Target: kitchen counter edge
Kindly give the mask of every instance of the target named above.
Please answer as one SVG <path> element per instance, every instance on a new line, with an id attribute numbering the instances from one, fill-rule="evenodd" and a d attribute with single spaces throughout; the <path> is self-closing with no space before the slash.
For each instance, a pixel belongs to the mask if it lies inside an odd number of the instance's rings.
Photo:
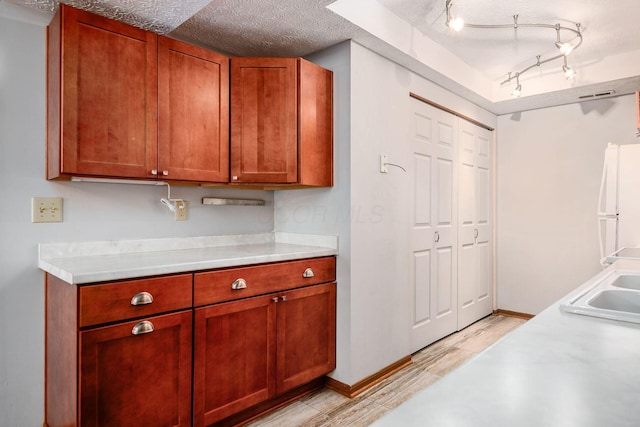
<path id="1" fill-rule="evenodd" d="M 327 256 L 334 256 L 338 254 L 338 236 L 275 232 L 255 234 L 131 240 L 54 243 L 39 243 L 38 268 L 70 284 L 77 285 L 160 275 L 208 270 L 213 269 Z"/>

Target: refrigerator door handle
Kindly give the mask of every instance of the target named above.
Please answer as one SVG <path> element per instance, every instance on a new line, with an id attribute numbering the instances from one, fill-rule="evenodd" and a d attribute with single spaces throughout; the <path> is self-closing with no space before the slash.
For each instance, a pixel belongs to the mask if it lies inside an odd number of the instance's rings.
<path id="1" fill-rule="evenodd" d="M 609 143 L 604 156 L 604 162 L 599 192 L 597 209 L 598 225 L 598 236 L 601 265 L 605 260 L 607 255 L 617 249 L 617 243 L 618 203 L 617 199 L 618 195 L 618 160 L 619 146 L 614 144 Z"/>
<path id="2" fill-rule="evenodd" d="M 597 216 L 608 216 L 617 213 L 617 180 L 618 150 L 618 145 L 610 143 L 605 151 L 603 168 L 598 198 L 597 211 Z M 605 198 L 605 188 L 608 190 L 606 195 L 607 199 L 613 197 L 615 201 L 614 212 L 611 211 Z"/>

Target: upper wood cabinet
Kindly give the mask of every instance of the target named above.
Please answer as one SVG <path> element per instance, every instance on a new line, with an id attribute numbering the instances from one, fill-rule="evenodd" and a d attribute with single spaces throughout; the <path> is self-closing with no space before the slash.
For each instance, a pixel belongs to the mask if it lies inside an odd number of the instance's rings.
<path id="1" fill-rule="evenodd" d="M 228 182 L 229 178 L 229 73 L 229 62 L 227 57 L 207 50 L 165 37 L 159 37 L 158 42 L 159 152 L 159 172 L 164 179 L 213 182 Z"/>
<path id="2" fill-rule="evenodd" d="M 333 182 L 333 146 L 332 72 L 300 58 L 243 58 L 231 58 L 231 183 L 295 184 L 302 186 L 331 186 Z"/>
<path id="3" fill-rule="evenodd" d="M 61 4 L 48 29 L 48 159 L 47 176 L 50 180 L 67 174 L 122 177 L 150 177 L 150 171 L 157 168 L 157 38 L 155 34 Z"/>
<path id="4" fill-rule="evenodd" d="M 230 78 L 230 59 L 220 54 L 65 5 L 61 4 L 48 29 L 47 179 L 68 179 L 73 176 L 146 179 L 200 183 L 256 185 L 271 189 L 333 185 L 333 125 L 332 72 L 300 58 L 233 58 Z"/>
<path id="5" fill-rule="evenodd" d="M 61 4 L 48 29 L 48 179 L 67 178 L 74 175 L 154 179 L 207 182 L 228 182 L 228 58 L 207 50 L 161 36 Z"/>

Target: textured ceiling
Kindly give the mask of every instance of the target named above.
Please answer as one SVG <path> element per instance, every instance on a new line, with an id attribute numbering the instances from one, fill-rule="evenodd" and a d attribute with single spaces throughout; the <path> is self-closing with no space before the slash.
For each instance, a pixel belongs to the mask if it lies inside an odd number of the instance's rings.
<path id="1" fill-rule="evenodd" d="M 200 44 L 213 47 L 238 56 L 304 56 L 351 38 L 357 30 L 351 23 L 339 17 L 325 7 L 335 0 L 214 0 L 202 10 L 175 30 L 171 35 L 186 40 L 196 41 Z"/>
<path id="2" fill-rule="evenodd" d="M 352 39 L 422 74 L 448 89 L 498 114 L 571 102 L 575 102 L 581 95 L 612 89 L 618 94 L 640 90 L 640 66 L 633 76 L 612 73 L 620 67 L 611 61 L 611 77 L 602 72 L 609 64 L 608 58 L 635 51 L 640 59 L 640 0 L 617 0 L 611 3 L 600 0 L 487 0 L 454 0 L 453 13 L 464 17 L 467 22 L 487 24 L 507 24 L 513 22 L 512 15 L 518 14 L 520 23 L 558 23 L 569 27 L 580 21 L 584 39 L 583 45 L 570 56 L 570 65 L 578 69 L 579 76 L 590 76 L 562 88 L 542 86 L 535 95 L 513 100 L 496 100 L 482 96 L 462 82 L 452 80 L 446 70 L 435 76 L 420 71 L 423 67 L 401 50 L 396 49 L 381 36 L 372 34 L 327 8 L 334 0 L 62 0 L 68 4 L 147 29 L 232 55 L 245 56 L 304 56 L 348 39 Z M 466 28 L 461 33 L 453 33 L 445 27 L 445 0 L 340 0 L 354 4 L 366 15 L 380 5 L 431 40 L 439 44 L 469 66 L 486 77 L 488 84 L 495 85 L 510 72 L 532 63 L 536 55 L 554 52 L 555 31 L 550 29 L 486 30 Z M 0 4 L 8 2 L 51 13 L 57 8 L 60 0 L 0 0 Z M 543 77 L 547 74 L 559 74 L 560 64 L 548 64 L 531 78 Z M 598 66 L 599 74 L 580 73 L 581 67 Z"/>
<path id="3" fill-rule="evenodd" d="M 63 3 L 104 16 L 161 34 L 165 34 L 174 29 L 207 5 L 212 0 L 150 0 L 146 1 L 134 0 L 67 0 Z M 12 0 L 12 2 L 52 13 L 56 10 L 60 2 L 59 0 Z"/>

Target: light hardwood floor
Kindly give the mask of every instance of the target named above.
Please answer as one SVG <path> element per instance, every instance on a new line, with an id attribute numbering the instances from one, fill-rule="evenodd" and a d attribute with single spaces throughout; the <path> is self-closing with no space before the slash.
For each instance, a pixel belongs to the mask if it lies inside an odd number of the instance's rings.
<path id="1" fill-rule="evenodd" d="M 425 388 L 526 321 L 522 319 L 497 315 L 491 315 L 469 326 L 430 345 L 412 356 L 413 364 L 384 380 L 370 389 L 352 399 L 348 398 L 328 389 L 318 391 L 248 424 L 252 427 L 318 427 L 341 426 L 357 427 L 366 426 L 406 400 L 418 391 Z"/>

